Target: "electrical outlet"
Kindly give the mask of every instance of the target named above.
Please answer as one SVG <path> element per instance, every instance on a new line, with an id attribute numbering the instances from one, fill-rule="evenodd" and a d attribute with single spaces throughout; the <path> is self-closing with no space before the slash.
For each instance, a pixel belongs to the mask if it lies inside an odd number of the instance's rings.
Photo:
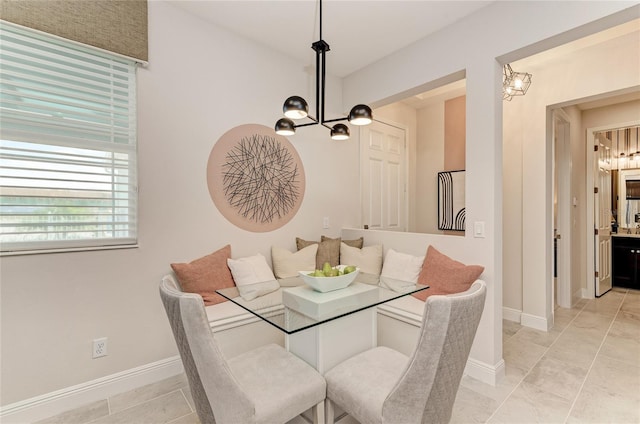
<path id="1" fill-rule="evenodd" d="M 323 229 L 329 229 L 330 227 L 329 221 L 329 217 L 324 217 L 323 220 Z"/>
<path id="2" fill-rule="evenodd" d="M 93 359 L 105 356 L 107 355 L 107 339 L 108 338 L 104 337 L 102 338 L 94 339 L 93 342 L 93 346 L 92 357 Z"/>

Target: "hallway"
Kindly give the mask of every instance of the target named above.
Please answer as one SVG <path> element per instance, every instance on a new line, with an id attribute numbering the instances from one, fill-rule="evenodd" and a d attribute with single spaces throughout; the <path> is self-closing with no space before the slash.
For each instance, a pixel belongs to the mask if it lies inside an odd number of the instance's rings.
<path id="1" fill-rule="evenodd" d="M 640 423 L 640 291 L 615 289 L 595 300 L 582 300 L 572 309 L 555 308 L 555 327 L 547 333 L 524 327 L 509 321 L 503 321 L 503 354 L 506 364 L 506 378 L 494 388 L 465 377 L 458 393 L 451 423 Z"/>

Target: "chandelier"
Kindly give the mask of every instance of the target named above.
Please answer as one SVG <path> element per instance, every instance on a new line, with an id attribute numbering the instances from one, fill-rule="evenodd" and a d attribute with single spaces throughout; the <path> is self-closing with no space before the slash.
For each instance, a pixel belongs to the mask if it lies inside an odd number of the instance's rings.
<path id="1" fill-rule="evenodd" d="M 316 88 L 315 117 L 310 115 L 308 104 L 304 98 L 295 95 L 286 99 L 283 106 L 283 110 L 285 117 L 278 120 L 275 125 L 275 130 L 277 134 L 286 136 L 295 135 L 296 128 L 320 124 L 330 130 L 331 138 L 335 140 L 347 140 L 350 136 L 349 126 L 339 123 L 332 126 L 328 124 L 347 120 L 352 125 L 366 125 L 372 122 L 372 111 L 369 106 L 362 104 L 354 106 L 347 117 L 332 119 L 325 119 L 325 96 L 326 52 L 330 50 L 329 44 L 322 39 L 322 0 L 319 0 L 319 40 L 313 43 L 311 47 L 316 53 Z M 312 121 L 297 124 L 292 120 L 299 120 L 306 118 Z"/>
<path id="2" fill-rule="evenodd" d="M 523 72 L 514 72 L 509 64 L 505 64 L 503 67 L 503 100 L 511 101 L 514 96 L 521 96 L 525 95 L 531 83 L 531 74 Z"/>

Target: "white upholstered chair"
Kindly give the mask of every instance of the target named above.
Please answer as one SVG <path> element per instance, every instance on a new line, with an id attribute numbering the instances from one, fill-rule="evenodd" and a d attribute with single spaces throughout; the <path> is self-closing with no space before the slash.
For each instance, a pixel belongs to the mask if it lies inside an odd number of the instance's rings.
<path id="1" fill-rule="evenodd" d="M 225 359 L 211 331 L 206 315 L 203 301 L 200 295 L 180 291 L 172 277 L 165 277 L 160 284 L 160 294 L 168 316 L 189 383 L 198 416 L 202 424 L 240 424 L 257 423 L 274 424 L 287 422 L 310 408 L 314 410 L 314 421 L 323 422 L 326 390 L 325 380 L 316 370 L 278 345 L 270 344 L 229 359 Z"/>
<path id="2" fill-rule="evenodd" d="M 426 301 L 419 340 L 411 358 L 387 347 L 377 347 L 354 356 L 325 373 L 327 385 L 326 416 L 328 423 L 333 423 L 334 403 L 362 424 L 379 423 L 401 424 L 416 423 L 448 423 L 451 417 L 453 405 L 484 306 L 487 285 L 482 281 L 476 281 L 467 292 L 445 296 L 430 296 Z"/>

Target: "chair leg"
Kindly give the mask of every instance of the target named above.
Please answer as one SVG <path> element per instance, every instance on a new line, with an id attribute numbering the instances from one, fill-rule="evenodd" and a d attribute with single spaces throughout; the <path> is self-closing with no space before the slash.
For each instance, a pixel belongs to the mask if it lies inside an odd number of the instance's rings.
<path id="1" fill-rule="evenodd" d="M 329 399 L 327 398 L 324 403 L 325 409 L 325 423 L 328 424 L 334 424 L 334 407 L 333 402 Z"/>
<path id="2" fill-rule="evenodd" d="M 326 402 L 322 401 L 316 405 L 312 408 L 313 423 L 316 424 L 325 424 L 325 403 Z"/>

